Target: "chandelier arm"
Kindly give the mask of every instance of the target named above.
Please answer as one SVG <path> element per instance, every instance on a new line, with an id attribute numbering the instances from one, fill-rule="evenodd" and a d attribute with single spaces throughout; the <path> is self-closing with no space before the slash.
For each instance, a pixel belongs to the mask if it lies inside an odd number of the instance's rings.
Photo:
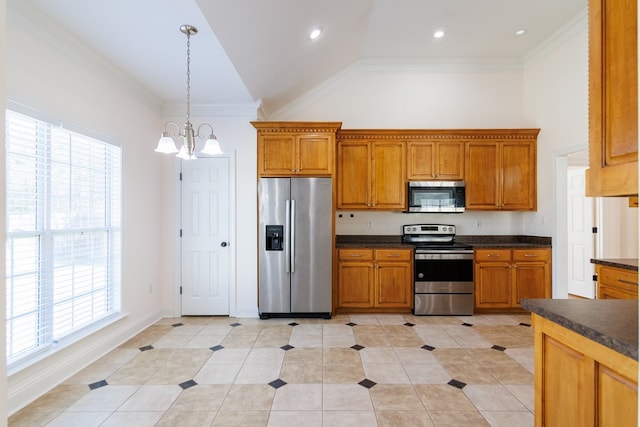
<path id="1" fill-rule="evenodd" d="M 200 131 L 203 126 L 205 126 L 210 127 L 211 131 L 210 135 L 214 135 L 214 130 L 212 125 L 208 123 L 203 123 L 198 126 L 196 134 L 196 137 L 203 139 L 204 139 L 209 135 L 201 134 Z"/>
<path id="2" fill-rule="evenodd" d="M 166 126 L 171 125 L 175 126 L 176 130 L 176 132 L 175 134 L 171 134 L 171 136 L 178 137 L 182 137 L 186 136 L 181 132 L 181 130 L 180 126 L 176 123 L 172 121 L 167 121 L 164 128 L 166 133 L 170 134 L 169 133 Z"/>

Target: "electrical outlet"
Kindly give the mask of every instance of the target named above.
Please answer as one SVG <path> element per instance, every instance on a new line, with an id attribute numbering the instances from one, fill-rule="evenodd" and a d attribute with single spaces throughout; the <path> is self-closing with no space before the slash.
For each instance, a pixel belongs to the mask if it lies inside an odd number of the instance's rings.
<path id="1" fill-rule="evenodd" d="M 367 228 L 369 229 L 373 228 L 373 223 L 372 221 L 368 221 L 367 224 Z"/>

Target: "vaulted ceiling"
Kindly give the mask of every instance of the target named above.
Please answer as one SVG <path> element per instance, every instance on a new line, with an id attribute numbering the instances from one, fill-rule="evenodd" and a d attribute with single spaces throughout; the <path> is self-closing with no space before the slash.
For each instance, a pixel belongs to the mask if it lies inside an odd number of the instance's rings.
<path id="1" fill-rule="evenodd" d="M 420 63 L 435 64 L 461 60 L 470 61 L 521 64 L 526 55 L 585 11 L 587 0 L 241 0 L 8 0 L 28 3 L 37 13 L 41 13 L 145 87 L 164 104 L 184 103 L 186 87 L 186 36 L 178 30 L 183 23 L 198 27 L 198 34 L 191 38 L 191 86 L 193 103 L 216 105 L 247 105 L 262 102 L 265 109 L 273 111 L 286 105 L 342 70 L 360 61 L 379 61 L 391 66 L 395 63 Z M 324 30 L 318 39 L 311 41 L 307 35 L 314 26 Z M 436 30 L 444 30 L 444 37 L 437 39 L 432 37 Z M 524 36 L 514 34 L 519 29 L 525 30 Z"/>

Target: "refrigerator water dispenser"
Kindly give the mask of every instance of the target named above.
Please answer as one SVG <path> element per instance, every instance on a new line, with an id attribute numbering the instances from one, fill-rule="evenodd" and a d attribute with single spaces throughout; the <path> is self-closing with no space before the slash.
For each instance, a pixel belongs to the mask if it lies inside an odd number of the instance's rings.
<path id="1" fill-rule="evenodd" d="M 284 225 L 266 225 L 266 229 L 265 233 L 266 237 L 266 251 L 283 251 L 284 249 L 283 243 Z"/>

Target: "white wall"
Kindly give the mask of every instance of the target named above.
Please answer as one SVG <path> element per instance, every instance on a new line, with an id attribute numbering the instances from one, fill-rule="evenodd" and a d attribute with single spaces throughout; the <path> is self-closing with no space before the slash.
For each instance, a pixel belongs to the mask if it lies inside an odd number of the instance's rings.
<path id="1" fill-rule="evenodd" d="M 144 96 L 144 91 L 129 81 L 121 79 L 117 71 L 102 63 L 42 17 L 23 7 L 22 2 L 11 2 L 7 9 L 7 23 L 6 70 L 7 96 L 12 100 L 59 119 L 68 125 L 105 135 L 121 145 L 123 154 L 123 229 L 122 306 L 126 316 L 103 330 L 55 353 L 44 362 L 39 362 L 8 377 L 8 387 L 2 387 L 0 394 L 8 394 L 8 412 L 13 412 L 162 316 L 168 311 L 162 306 L 160 289 L 164 280 L 158 268 L 162 263 L 159 250 L 161 225 L 159 213 L 163 196 L 160 186 L 161 162 L 153 151 L 161 128 L 161 110 L 151 97 Z M 0 309 L 4 314 L 4 303 Z"/>
<path id="2" fill-rule="evenodd" d="M 5 174 L 0 172 L 0 243 L 0 271 L 5 273 L 5 258 L 6 224 L 5 195 Z M 6 0 L 0 0 L 0 81 L 5 81 L 6 61 L 6 54 L 5 49 L 6 43 Z M 6 279 L 5 274 L 0 274 L 0 307 L 0 311 L 3 315 L 0 316 L 0 354 L 6 354 L 6 320 L 5 312 L 3 308 L 6 307 L 6 292 L 2 291 L 6 288 Z M 7 426 L 7 416 L 8 412 L 6 395 L 7 390 L 6 367 L 6 363 L 0 364 L 0 427 Z M 0 88 L 0 122 L 4 123 L 5 119 L 5 108 L 6 88 L 4 84 Z M 5 165 L 5 132 L 0 132 L 0 164 Z"/>

